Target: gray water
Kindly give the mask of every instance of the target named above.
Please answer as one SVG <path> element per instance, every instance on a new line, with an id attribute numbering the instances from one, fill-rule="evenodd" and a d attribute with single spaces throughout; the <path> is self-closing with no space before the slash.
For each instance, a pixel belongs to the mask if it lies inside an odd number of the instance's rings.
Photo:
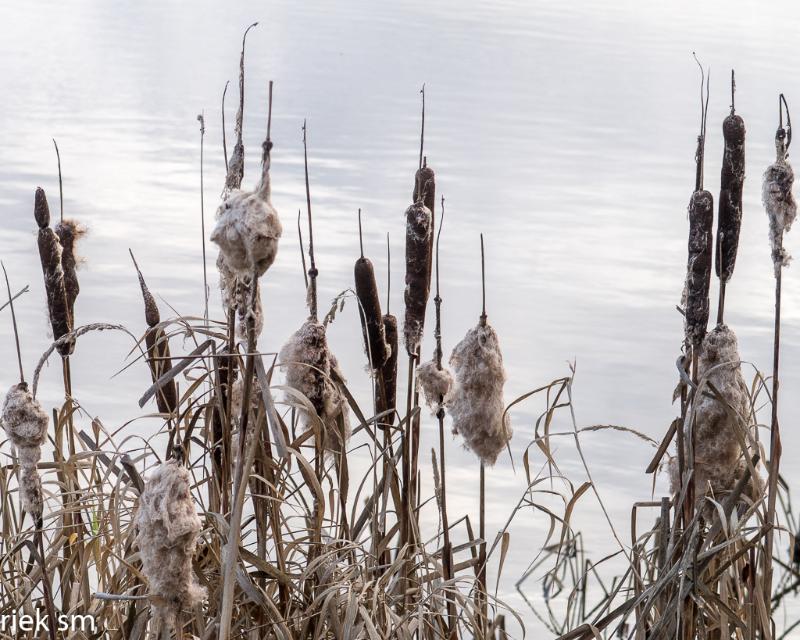
<path id="1" fill-rule="evenodd" d="M 447 203 L 441 252 L 444 343 L 450 350 L 480 314 L 479 232 L 486 235 L 488 313 L 501 338 L 508 370 L 507 401 L 578 368 L 574 387 L 577 424 L 623 424 L 659 440 L 677 411 L 670 403 L 682 333 L 678 303 L 685 273 L 688 198 L 693 187 L 695 141 L 699 124 L 699 75 L 692 50 L 712 69 L 705 186 L 718 193 L 722 119 L 728 114 L 730 67 L 737 69 L 736 106 L 748 128 L 744 223 L 736 274 L 728 289 L 726 319 L 739 335 L 742 357 L 767 372 L 771 366 L 772 275 L 759 176 L 772 160 L 779 91 L 793 104 L 800 96 L 796 65 L 797 12 L 789 2 L 767 8 L 759 2 L 492 2 L 316 2 L 303 3 L 47 2 L 3 4 L 0 30 L 3 106 L 0 110 L 0 253 L 16 289 L 29 283 L 32 291 L 18 302 L 25 367 L 28 372 L 50 342 L 31 211 L 35 186 L 43 186 L 57 212 L 56 162 L 50 137 L 56 137 L 62 153 L 65 212 L 88 225 L 77 322 L 122 322 L 138 335 L 144 328 L 140 297 L 126 249 L 132 248 L 152 290 L 160 296 L 162 316 L 202 314 L 198 112 L 206 116 L 205 213 L 209 229 L 224 176 L 220 118 L 221 88 L 231 79 L 227 116 L 231 136 L 241 33 L 249 22 L 261 21 L 248 39 L 245 138 L 247 157 L 245 184 L 254 184 L 265 126 L 267 82 L 275 80 L 273 173 L 274 201 L 286 229 L 278 260 L 264 282 L 266 317 L 261 349 L 275 351 L 305 317 L 303 281 L 295 229 L 295 213 L 304 204 L 300 126 L 308 117 L 310 173 L 322 301 L 349 287 L 358 248 L 356 210 L 364 209 L 364 246 L 385 286 L 385 232 L 392 234 L 392 310 L 402 311 L 403 211 L 408 204 L 419 151 L 419 88 L 426 82 L 427 108 L 425 151 Z M 142 363 L 112 378 L 123 366 L 132 342 L 122 334 L 92 334 L 82 338 L 73 360 L 74 387 L 84 410 L 113 430 L 142 413 L 135 402 L 150 381 Z M 643 473 L 653 447 L 624 433 L 603 431 L 580 439 L 590 471 L 622 541 L 628 545 L 630 505 L 653 496 L 652 478 Z M 794 488 L 800 475 L 791 465 L 797 448 L 800 282 L 793 267 L 784 276 L 782 402 L 785 474 Z M 520 461 L 544 403 L 534 399 L 513 412 L 515 470 L 505 456 L 487 476 L 489 535 L 504 523 L 527 485 Z M 546 538 L 549 523 L 543 513 L 527 508 L 515 518 L 499 594 L 519 611 L 534 638 L 544 630 L 513 586 Z M 363 404 L 369 404 L 357 316 L 352 301 L 331 328 L 331 343 Z M 448 449 L 450 511 L 477 515 L 477 462 L 453 439 Z M 573 515 L 593 558 L 618 549 L 594 495 L 585 494 Z M 0 320 L 0 385 L 5 389 L 16 376 L 8 312 Z M 570 438 L 553 444 L 562 470 L 577 485 L 587 478 Z M 40 397 L 50 407 L 60 402 L 60 368 L 51 366 L 44 374 Z M 208 249 L 212 315 L 220 317 L 212 249 Z M 528 599 L 541 606 L 541 582 L 533 578 L 523 586 Z M 423 461 L 435 440 L 435 424 L 424 423 Z M 559 413 L 553 430 L 571 430 L 568 412 Z M 125 426 L 126 434 L 147 433 L 152 421 Z M 544 457 L 533 447 L 530 468 L 540 469 Z M 659 478 L 654 496 L 666 490 Z"/>

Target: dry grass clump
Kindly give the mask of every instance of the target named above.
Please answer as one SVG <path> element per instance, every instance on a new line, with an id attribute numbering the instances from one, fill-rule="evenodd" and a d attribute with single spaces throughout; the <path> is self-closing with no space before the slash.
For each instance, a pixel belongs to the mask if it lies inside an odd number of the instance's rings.
<path id="1" fill-rule="evenodd" d="M 47 439 L 48 416 L 30 392 L 26 383 L 22 382 L 11 387 L 5 398 L 2 414 L 2 421 L 5 432 L 17 450 L 20 467 L 19 488 L 22 507 L 38 521 L 43 514 L 43 502 L 41 481 L 37 468 L 41 455 L 41 447 Z"/>
<path id="2" fill-rule="evenodd" d="M 135 519 L 136 537 L 143 572 L 148 582 L 148 592 L 155 612 L 171 627 L 175 627 L 182 611 L 193 607 L 201 602 L 205 596 L 205 590 L 199 585 L 193 569 L 193 559 L 197 545 L 197 538 L 202 526 L 190 489 L 190 475 L 187 469 L 173 459 L 159 465 L 149 478 L 139 499 L 139 504 Z"/>
<path id="3" fill-rule="evenodd" d="M 338 366 L 337 360 L 328 347 L 325 326 L 309 318 L 288 340 L 281 349 L 279 358 L 286 372 L 286 384 L 307 398 L 321 422 L 323 433 L 322 442 L 325 449 L 332 452 L 339 452 L 350 436 L 349 412 L 346 401 L 333 378 L 335 376 L 344 383 L 344 377 Z M 306 426 L 310 426 L 312 416 L 307 413 Z"/>
<path id="4" fill-rule="evenodd" d="M 493 327 L 483 319 L 477 326 L 469 330 L 464 338 L 455 347 L 449 360 L 455 377 L 455 386 L 447 406 L 453 421 L 453 431 L 463 437 L 465 444 L 486 464 L 493 465 L 501 451 L 506 447 L 512 436 L 509 414 L 504 413 L 503 388 L 506 378 L 498 337 Z"/>

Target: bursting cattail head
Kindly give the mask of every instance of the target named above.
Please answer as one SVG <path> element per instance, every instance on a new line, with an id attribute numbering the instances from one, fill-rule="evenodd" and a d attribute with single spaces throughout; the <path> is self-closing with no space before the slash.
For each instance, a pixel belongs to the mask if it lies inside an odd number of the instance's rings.
<path id="1" fill-rule="evenodd" d="M 741 476 L 744 469 L 744 461 L 739 443 L 740 439 L 747 440 L 744 430 L 750 423 L 750 401 L 747 387 L 742 375 L 736 335 L 726 324 L 719 324 L 707 334 L 702 343 L 698 365 L 698 377 L 700 385 L 704 392 L 696 395 L 694 410 L 694 457 L 695 479 L 698 490 L 698 499 L 702 499 L 709 486 L 715 495 L 730 490 Z M 676 463 L 673 459 L 670 471 L 673 492 L 679 490 L 681 484 Z M 709 391 L 711 384 L 722 398 L 725 404 Z M 688 441 L 692 434 L 688 433 L 684 440 Z"/>
<path id="2" fill-rule="evenodd" d="M 45 193 L 43 189 L 37 188 L 35 196 L 34 217 L 39 228 L 37 241 L 38 245 L 48 305 L 48 313 L 53 333 L 53 339 L 57 340 L 72 330 L 72 320 L 66 290 L 64 272 L 62 262 L 62 247 L 57 236 L 49 226 L 50 215 Z M 67 356 L 74 351 L 74 341 L 69 341 L 58 346 L 59 353 L 63 356 Z"/>
<path id="3" fill-rule="evenodd" d="M 27 383 L 22 382 L 11 387 L 5 399 L 2 414 L 3 427 L 8 437 L 17 449 L 20 467 L 19 490 L 23 508 L 37 519 L 41 517 L 43 510 L 43 500 L 41 482 L 37 469 L 37 464 L 41 456 L 41 448 L 47 437 L 48 416 L 29 391 Z"/>
<path id="4" fill-rule="evenodd" d="M 325 326 L 310 318 L 289 339 L 280 351 L 279 359 L 286 372 L 286 385 L 308 398 L 322 424 L 323 436 L 322 442 L 325 449 L 332 452 L 341 452 L 350 434 L 349 413 L 346 400 L 333 378 L 334 375 L 344 382 L 344 377 L 339 369 L 337 360 L 327 345 Z M 310 425 L 310 419 L 306 418 L 306 426 Z"/>
<path id="5" fill-rule="evenodd" d="M 263 199 L 259 193 L 242 192 L 233 192 L 219 207 L 217 223 L 210 239 L 218 245 L 223 259 L 234 273 L 248 275 L 254 272 L 260 277 L 274 262 L 282 229 L 277 213 L 268 199 Z"/>
<path id="6" fill-rule="evenodd" d="M 422 388 L 426 403 L 435 415 L 443 405 L 447 404 L 454 384 L 452 375 L 448 369 L 439 367 L 435 359 L 425 362 L 417 367 L 416 372 L 418 382 Z"/>
<path id="7" fill-rule="evenodd" d="M 689 232 L 687 273 L 684 292 L 685 322 L 685 334 L 687 343 L 699 348 L 706 333 L 709 315 L 709 293 L 712 265 L 713 233 L 713 196 L 707 190 L 697 190 L 692 195 L 689 206 Z"/>
<path id="8" fill-rule="evenodd" d="M 75 244 L 86 232 L 85 228 L 75 221 L 70 219 L 59 221 L 55 228 L 55 232 L 59 239 L 62 249 L 61 259 L 64 278 L 65 290 L 68 308 L 73 328 L 74 326 L 74 305 L 80 290 L 77 274 L 77 267 L 79 263 L 75 251 Z"/>
<path id="9" fill-rule="evenodd" d="M 424 329 L 425 313 L 430 291 L 433 241 L 432 212 L 419 199 L 406 210 L 406 238 L 405 313 L 404 335 L 407 352 L 412 356 L 418 352 Z"/>
<path id="10" fill-rule="evenodd" d="M 506 447 L 512 436 L 509 414 L 504 412 L 503 389 L 506 378 L 498 337 L 494 329 L 483 319 L 477 326 L 469 330 L 464 338 L 455 347 L 449 360 L 455 377 L 455 386 L 447 405 L 453 424 L 454 433 L 461 434 L 466 445 L 486 464 L 493 465 L 501 451 Z"/>
<path id="11" fill-rule="evenodd" d="M 192 562 L 196 547 L 198 535 L 202 528 L 190 490 L 191 477 L 187 469 L 173 459 L 159 465 L 149 478 L 139 500 L 139 505 L 135 520 L 137 532 L 136 540 L 139 548 L 143 572 L 148 582 L 148 589 L 155 612 L 173 629 L 181 611 L 199 604 L 205 596 L 205 589 L 200 586 L 195 575 Z"/>
<path id="12" fill-rule="evenodd" d="M 716 272 L 722 283 L 728 283 L 733 273 L 737 255 L 742 216 L 742 195 L 745 170 L 745 127 L 743 119 L 739 115 L 731 114 L 723 122 L 724 150 L 721 173 L 721 181 L 719 205 L 716 259 Z"/>
<path id="13" fill-rule="evenodd" d="M 355 288 L 360 308 L 359 313 L 370 368 L 373 372 L 381 369 L 386 362 L 391 352 L 391 348 L 387 344 L 380 303 L 373 265 L 369 259 L 362 256 L 356 260 L 354 268 Z"/>
<path id="14" fill-rule="evenodd" d="M 791 257 L 783 247 L 783 233 L 789 230 L 796 216 L 797 208 L 792 191 L 794 177 L 793 170 L 787 159 L 787 146 L 785 135 L 781 135 L 782 128 L 776 137 L 776 161 L 768 167 L 763 179 L 762 200 L 769 219 L 769 235 L 775 272 L 789 263 Z"/>

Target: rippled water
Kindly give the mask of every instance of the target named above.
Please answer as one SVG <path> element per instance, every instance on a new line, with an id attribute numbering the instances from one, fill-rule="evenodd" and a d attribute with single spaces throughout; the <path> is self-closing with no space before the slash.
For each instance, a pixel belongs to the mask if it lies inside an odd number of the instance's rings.
<path id="1" fill-rule="evenodd" d="M 448 203 L 441 249 L 445 349 L 449 350 L 480 314 L 479 232 L 486 236 L 489 315 L 502 339 L 509 375 L 508 400 L 569 372 L 568 361 L 576 361 L 575 401 L 578 424 L 625 424 L 658 440 L 676 412 L 670 402 L 683 326 L 677 311 L 686 258 L 686 206 L 693 185 L 699 75 L 691 51 L 712 67 L 706 187 L 717 192 L 722 145 L 720 126 L 729 109 L 729 68 L 737 71 L 736 105 L 748 128 L 745 216 L 737 270 L 728 292 L 726 318 L 739 334 L 742 356 L 767 371 L 771 365 L 772 281 L 765 216 L 759 202 L 760 174 L 772 159 L 778 92 L 800 101 L 793 40 L 798 20 L 789 3 L 767 9 L 759 2 L 621 2 L 378 3 L 362 1 L 263 4 L 154 2 L 6 3 L 0 23 L 0 65 L 3 81 L 0 158 L 0 254 L 16 287 L 29 283 L 32 291 L 18 303 L 27 370 L 48 345 L 45 305 L 31 213 L 34 187 L 44 186 L 55 209 L 57 186 L 51 136 L 61 146 L 66 210 L 92 230 L 80 249 L 86 259 L 76 313 L 79 321 L 123 322 L 137 334 L 145 325 L 127 249 L 132 247 L 153 291 L 161 297 L 162 313 L 202 314 L 198 112 L 206 114 L 206 221 L 211 221 L 223 178 L 219 98 L 226 80 L 232 80 L 227 122 L 232 129 L 241 31 L 253 20 L 262 22 L 248 39 L 245 184 L 254 183 L 265 120 L 267 81 L 275 80 L 273 176 L 275 202 L 287 232 L 277 261 L 265 283 L 266 324 L 260 347 L 275 351 L 304 318 L 303 285 L 293 217 L 303 203 L 301 121 L 309 120 L 311 180 L 322 301 L 350 286 L 357 249 L 356 208 L 364 209 L 365 248 L 385 280 L 384 234 L 390 231 L 394 260 L 393 310 L 402 308 L 403 212 L 409 201 L 418 150 L 420 85 L 427 84 L 426 154 Z M 83 339 L 73 359 L 75 389 L 85 410 L 113 429 L 140 413 L 135 402 L 148 383 L 146 368 L 138 365 L 113 378 L 131 345 L 120 335 L 89 335 Z M 624 543 L 631 504 L 651 496 L 651 478 L 643 473 L 652 450 L 646 443 L 618 433 L 600 432 L 581 439 L 587 463 Z M 783 419 L 785 474 L 794 487 L 800 475 L 791 465 L 800 440 L 795 432 L 800 282 L 791 268 L 784 279 Z M 536 638 L 542 627 L 512 587 L 546 536 L 549 523 L 541 513 L 526 509 L 514 523 L 500 594 L 518 608 Z M 331 342 L 362 400 L 368 398 L 357 317 L 351 303 L 331 330 Z M 505 459 L 488 473 L 490 533 L 505 522 L 525 487 L 524 473 Z M 476 461 L 453 440 L 448 451 L 450 511 L 477 514 Z M 593 558 L 617 548 L 593 496 L 586 494 L 574 514 Z M 514 412 L 516 457 L 529 444 L 539 404 L 533 402 Z M 1 386 L 14 382 L 13 345 L 7 313 L 0 321 Z M 586 478 L 572 442 L 565 438 L 556 451 L 564 472 L 577 483 Z M 46 371 L 41 397 L 53 406 L 59 399 L 59 371 Z M 524 586 L 529 600 L 541 603 L 541 585 L 532 580 Z M 434 444 L 435 426 L 428 422 L 422 452 Z M 560 414 L 554 429 L 569 430 L 568 414 Z M 212 288 L 212 315 L 219 313 L 218 297 Z M 534 448 L 531 468 L 544 462 Z M 208 267 L 215 282 L 212 248 Z"/>

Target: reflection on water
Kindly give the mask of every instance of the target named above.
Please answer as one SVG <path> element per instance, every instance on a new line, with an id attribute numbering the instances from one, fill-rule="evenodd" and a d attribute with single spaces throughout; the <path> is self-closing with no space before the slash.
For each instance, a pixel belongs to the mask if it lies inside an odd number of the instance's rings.
<path id="1" fill-rule="evenodd" d="M 676 411 L 669 405 L 682 323 L 676 311 L 685 267 L 686 207 L 693 184 L 693 154 L 699 118 L 697 73 L 691 50 L 712 68 L 706 186 L 717 191 L 722 144 L 720 127 L 729 105 L 728 69 L 737 68 L 737 109 L 748 125 L 743 238 L 736 274 L 728 289 L 727 320 L 738 331 L 743 357 L 767 369 L 770 363 L 772 288 L 766 221 L 759 202 L 760 174 L 771 160 L 778 91 L 800 101 L 789 37 L 798 21 L 776 9 L 764 13 L 757 2 L 725 3 L 556 3 L 503 1 L 484 6 L 452 2 L 374 3 L 352 0 L 336 4 L 274 2 L 257 10 L 245 3 L 19 3 L 4 7 L 0 30 L 4 106 L 0 113 L 0 201 L 3 224 L 0 253 L 16 285 L 30 283 L 32 291 L 19 305 L 25 361 L 30 368 L 49 342 L 31 211 L 34 186 L 58 193 L 51 137 L 57 137 L 62 154 L 66 213 L 85 222 L 92 232 L 80 248 L 86 259 L 76 313 L 80 321 L 122 322 L 138 333 L 144 328 L 136 282 L 125 251 L 132 247 L 152 289 L 162 297 L 162 313 L 202 314 L 198 112 L 206 119 L 206 219 L 210 221 L 223 179 L 219 98 L 226 80 L 235 80 L 242 28 L 260 19 L 248 42 L 245 183 L 253 183 L 265 122 L 267 80 L 275 79 L 273 197 L 288 233 L 265 286 L 266 324 L 261 349 L 276 350 L 304 316 L 302 274 L 292 218 L 303 202 L 300 124 L 309 117 L 311 176 L 322 300 L 349 286 L 357 247 L 357 207 L 365 211 L 365 248 L 385 280 L 384 233 L 392 234 L 394 311 L 402 305 L 403 212 L 409 201 L 418 152 L 419 86 L 427 85 L 426 153 L 448 204 L 441 251 L 445 348 L 450 349 L 479 316 L 479 231 L 486 235 L 489 312 L 506 352 L 508 400 L 568 372 L 567 360 L 576 362 L 576 416 L 579 424 L 626 424 L 658 440 Z M 131 345 L 123 336 L 93 335 L 84 338 L 74 358 L 74 383 L 86 412 L 114 428 L 139 412 L 135 402 L 149 379 L 142 365 L 113 378 Z M 652 480 L 643 473 L 652 448 L 620 433 L 599 432 L 581 440 L 588 463 L 617 530 L 626 532 L 631 502 L 651 496 Z M 530 509 L 520 514 L 511 529 L 511 549 L 498 594 L 522 611 L 530 633 L 542 628 L 512 587 L 546 536 L 550 522 Z M 504 524 L 525 489 L 524 474 L 505 459 L 488 474 L 490 531 Z M 351 303 L 332 328 L 331 341 L 350 380 L 368 398 L 357 317 Z M 790 268 L 784 282 L 784 388 L 797 386 L 800 283 Z M 476 513 L 475 459 L 453 442 L 449 454 L 451 511 Z M 594 498 L 586 495 L 573 517 L 595 558 L 617 548 Z M 514 413 L 516 456 L 529 445 L 540 406 L 531 402 Z M 586 478 L 570 438 L 554 444 L 562 471 L 577 483 Z M 43 399 L 58 402 L 58 371 L 45 371 Z M 0 323 L 2 362 L 13 362 L 9 323 Z M 782 409 L 785 425 L 798 418 L 797 402 L 787 392 Z M 784 460 L 799 443 L 795 430 L 786 428 Z M 427 423 L 423 452 L 435 443 L 435 427 Z M 541 585 L 525 583 L 530 599 L 541 599 Z M 13 382 L 13 366 L 0 371 L 3 387 Z M 233 84 L 228 113 L 231 128 L 236 90 Z M 532 469 L 543 462 L 535 447 L 531 451 Z M 556 426 L 563 431 L 572 428 L 564 413 Z M 220 311 L 214 289 L 212 312 Z"/>

